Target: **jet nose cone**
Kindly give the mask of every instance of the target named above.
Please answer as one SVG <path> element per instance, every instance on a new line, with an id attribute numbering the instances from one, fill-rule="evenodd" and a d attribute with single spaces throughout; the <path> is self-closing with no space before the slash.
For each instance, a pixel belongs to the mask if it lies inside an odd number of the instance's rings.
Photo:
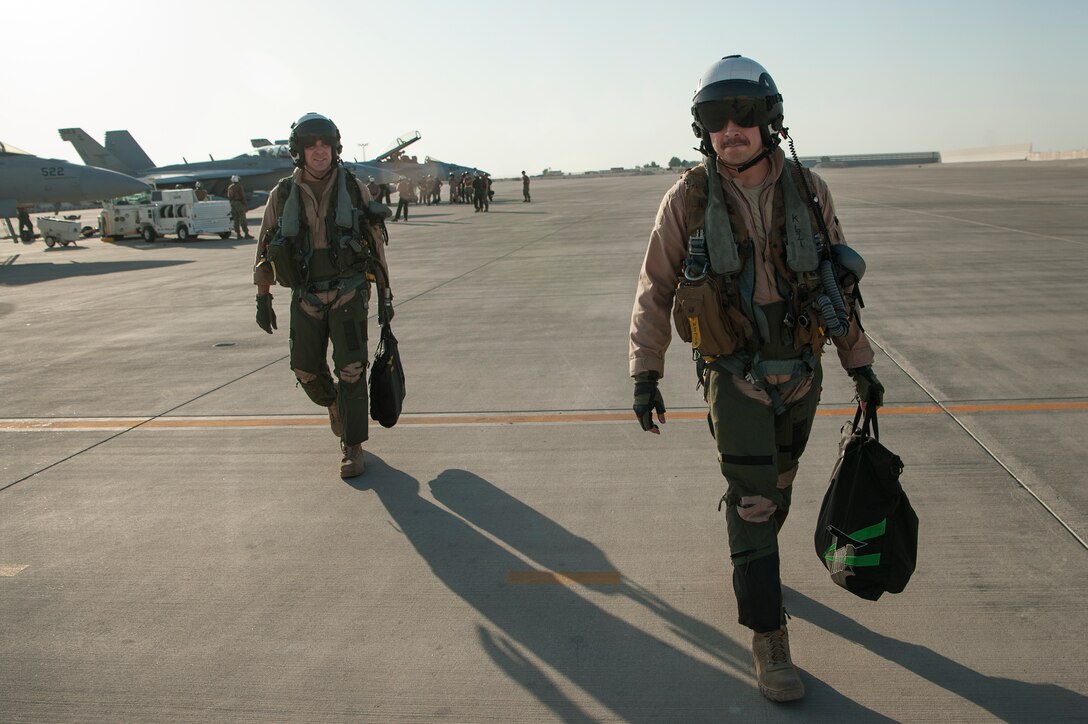
<path id="1" fill-rule="evenodd" d="M 81 170 L 80 181 L 80 186 L 85 199 L 105 200 L 137 193 L 150 189 L 148 184 L 135 178 L 114 171 L 97 168 L 87 167 Z"/>

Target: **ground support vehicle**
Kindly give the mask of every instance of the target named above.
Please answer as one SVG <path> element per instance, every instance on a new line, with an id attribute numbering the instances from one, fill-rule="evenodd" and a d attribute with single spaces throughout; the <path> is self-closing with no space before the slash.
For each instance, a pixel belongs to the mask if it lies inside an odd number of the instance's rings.
<path id="1" fill-rule="evenodd" d="M 84 238 L 94 234 L 93 227 L 81 225 L 77 217 L 73 219 L 43 216 L 37 219 L 37 223 L 39 234 L 47 246 L 51 248 L 58 244 L 65 246 L 75 243 L 79 238 Z"/>
<path id="2" fill-rule="evenodd" d="M 128 198 L 104 204 L 100 219 L 100 227 L 103 239 L 118 239 L 138 235 L 148 242 L 152 242 L 161 236 L 174 233 L 179 241 L 185 241 L 202 234 L 215 234 L 224 239 L 229 238 L 232 226 L 229 202 L 224 200 L 197 201 L 193 189 L 177 189 L 173 190 L 154 191 L 139 198 Z"/>

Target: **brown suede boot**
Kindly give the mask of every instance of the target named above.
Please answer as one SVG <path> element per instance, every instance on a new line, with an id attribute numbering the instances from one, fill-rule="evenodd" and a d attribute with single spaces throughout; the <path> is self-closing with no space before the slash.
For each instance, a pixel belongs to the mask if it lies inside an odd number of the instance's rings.
<path id="1" fill-rule="evenodd" d="M 804 694 L 804 686 L 795 667 L 793 666 L 790 653 L 787 628 L 784 624 L 777 630 L 765 633 L 754 632 L 752 644 L 756 674 L 760 692 L 768 699 L 778 702 L 792 701 L 802 698 Z"/>
<path id="2" fill-rule="evenodd" d="M 332 432 L 338 437 L 342 437 L 342 424 L 338 408 L 338 404 L 334 402 L 334 403 L 328 406 L 330 425 Z"/>
<path id="3" fill-rule="evenodd" d="M 344 479 L 355 477 L 362 474 L 365 468 L 364 459 L 364 455 L 361 443 L 349 446 L 342 443 L 343 456 L 340 465 L 340 475 Z"/>

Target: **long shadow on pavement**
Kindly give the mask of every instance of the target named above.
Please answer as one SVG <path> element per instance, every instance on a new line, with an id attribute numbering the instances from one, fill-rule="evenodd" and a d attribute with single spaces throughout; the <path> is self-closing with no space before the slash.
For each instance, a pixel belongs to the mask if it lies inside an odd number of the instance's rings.
<path id="1" fill-rule="evenodd" d="M 790 588 L 786 592 L 790 614 L 810 622 L 859 645 L 950 692 L 976 704 L 1003 721 L 1024 723 L 1072 721 L 1081 722 L 1088 720 L 1088 697 L 1053 684 L 1037 684 L 986 675 L 971 669 L 924 646 L 895 639 L 873 631 L 846 616 Z M 1054 642 L 1056 647 L 1073 643 L 1062 640 Z"/>
<path id="2" fill-rule="evenodd" d="M 15 286 L 26 285 L 70 277 L 100 275 L 159 268 L 191 263 L 187 260 L 162 260 L 160 261 L 126 261 L 73 263 L 31 263 L 0 266 L 0 286 Z"/>
<path id="3" fill-rule="evenodd" d="M 462 470 L 447 470 L 429 483 L 434 496 L 458 512 L 454 514 L 420 495 L 420 482 L 374 458 L 364 478 L 349 483 L 358 490 L 373 490 L 416 551 L 447 587 L 475 608 L 499 630 L 478 629 L 481 648 L 518 684 L 564 721 L 587 721 L 593 718 L 569 698 L 521 651 L 526 650 L 625 721 L 721 721 L 733 715 L 751 720 L 770 713 L 746 674 L 742 679 L 683 651 L 606 611 L 568 586 L 508 584 L 507 573 L 531 569 L 534 563 L 569 571 L 569 565 L 613 571 L 602 551 L 476 475 Z M 663 615 L 683 636 L 719 660 L 749 669 L 746 652 L 711 627 L 681 613 L 634 584 L 624 583 L 618 590 Z M 828 708 L 849 721 L 887 720 L 824 686 L 817 709 Z M 815 710 L 803 700 L 796 705 L 772 707 L 775 721 L 811 721 Z M 475 525 L 502 539 L 519 552 L 514 554 L 481 533 Z"/>

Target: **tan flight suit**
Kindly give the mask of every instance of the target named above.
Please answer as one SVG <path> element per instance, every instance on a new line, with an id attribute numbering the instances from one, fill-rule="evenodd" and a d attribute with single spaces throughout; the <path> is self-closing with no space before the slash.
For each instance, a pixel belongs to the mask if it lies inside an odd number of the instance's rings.
<path id="1" fill-rule="evenodd" d="M 246 199 L 244 190 L 240 182 L 232 182 L 227 189 L 227 197 L 231 207 L 231 216 L 233 221 L 235 234 L 238 238 L 242 238 L 243 235 L 248 238 L 249 234 L 246 216 L 248 211 L 246 203 Z"/>
<path id="2" fill-rule="evenodd" d="M 342 441 L 348 446 L 367 441 L 367 396 L 365 371 L 368 365 L 367 330 L 369 282 L 348 291 L 308 289 L 292 289 L 290 332 L 292 369 L 301 386 L 314 403 L 324 407 L 338 403 L 343 423 Z M 311 260 L 312 282 L 335 280 L 338 275 L 330 266 L 326 222 L 330 208 L 336 201 L 336 174 L 319 185 L 302 182 L 302 170 L 296 169 L 293 175 L 310 235 L 314 254 Z M 279 185 L 269 195 L 257 244 L 254 279 L 259 295 L 266 293 L 275 282 L 270 265 L 262 263 L 271 234 L 278 224 L 277 213 Z M 360 208 L 365 208 L 372 199 L 365 184 L 356 178 L 360 193 Z M 331 341 L 334 370 L 339 382 L 334 382 L 327 363 L 327 349 Z M 376 245 L 378 258 L 385 264 L 384 243 Z M 371 229 L 375 239 L 382 238 L 375 229 Z M 311 299 L 319 301 L 321 306 L 314 304 Z"/>

